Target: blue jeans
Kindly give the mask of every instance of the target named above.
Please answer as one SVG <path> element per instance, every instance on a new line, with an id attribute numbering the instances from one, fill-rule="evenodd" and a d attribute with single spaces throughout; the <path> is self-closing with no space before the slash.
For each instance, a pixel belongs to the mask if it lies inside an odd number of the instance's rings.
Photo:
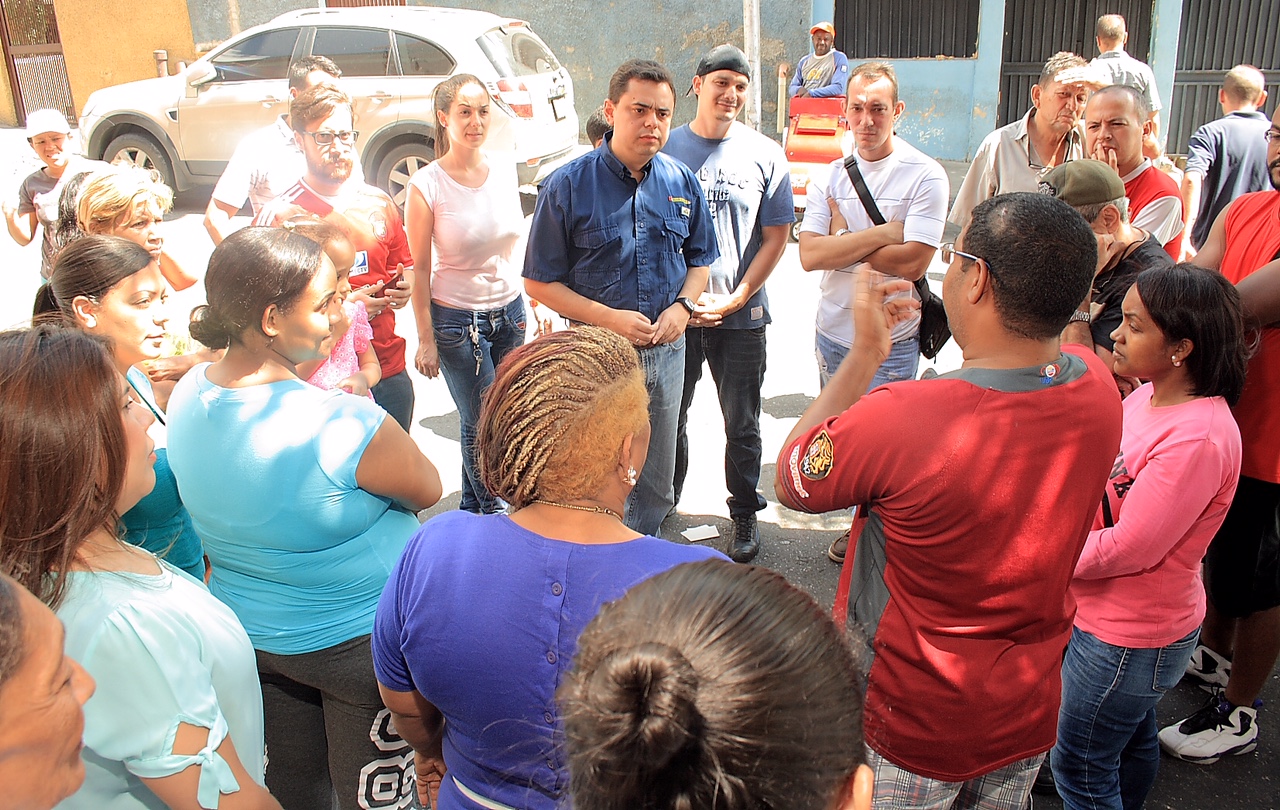
<path id="1" fill-rule="evenodd" d="M 876 372 L 867 391 L 887 383 L 907 379 L 914 379 L 917 371 L 920 356 L 918 336 L 913 336 L 893 344 L 889 355 Z M 815 348 L 819 367 L 820 387 L 825 387 L 851 349 L 834 341 L 819 332 L 816 332 Z"/>
<path id="2" fill-rule="evenodd" d="M 686 349 L 683 390 L 678 419 L 674 479 L 674 503 L 679 502 L 688 467 L 687 414 L 706 361 L 715 384 L 725 425 L 726 441 L 724 461 L 726 483 L 730 496 L 727 501 L 731 517 L 751 515 L 765 508 L 767 502 L 757 490 L 762 460 L 762 444 L 760 427 L 761 393 L 766 367 L 766 326 L 751 329 L 693 328 L 686 331 Z"/>
<path id="3" fill-rule="evenodd" d="M 461 310 L 431 302 L 433 330 L 442 373 L 459 414 L 462 458 L 462 480 L 460 510 L 486 514 L 502 511 L 503 503 L 488 492 L 478 473 L 474 445 L 482 395 L 493 382 L 495 368 L 510 351 L 525 342 L 526 318 L 523 296 L 519 296 L 503 308 L 486 311 Z"/>
<path id="4" fill-rule="evenodd" d="M 1057 743 L 1050 758 L 1057 789 L 1067 810 L 1134 810 L 1141 807 L 1155 781 L 1159 758 L 1155 704 L 1181 679 L 1198 639 L 1199 629 L 1165 647 L 1149 649 L 1117 647 L 1075 627 L 1062 666 L 1062 698 L 1059 715 Z"/>
<path id="5" fill-rule="evenodd" d="M 636 486 L 627 499 L 625 523 L 633 530 L 648 535 L 657 535 L 660 525 L 674 504 L 674 479 L 677 425 L 683 389 L 686 339 L 683 335 L 674 342 L 638 350 L 649 398 L 650 437 L 647 456 Z"/>
<path id="6" fill-rule="evenodd" d="M 415 397 L 411 381 L 406 370 L 385 378 L 371 389 L 375 401 L 408 433 L 411 428 Z"/>

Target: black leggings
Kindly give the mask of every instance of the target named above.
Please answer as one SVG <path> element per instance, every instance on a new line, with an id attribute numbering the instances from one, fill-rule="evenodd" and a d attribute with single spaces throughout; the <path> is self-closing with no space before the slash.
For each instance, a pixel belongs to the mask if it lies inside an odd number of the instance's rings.
<path id="1" fill-rule="evenodd" d="M 391 728 L 390 714 L 381 701 L 373 668 L 368 634 L 317 652 L 294 655 L 277 655 L 256 650 L 263 696 L 267 757 L 266 784 L 285 810 L 327 810 L 335 805 L 343 810 L 409 807 L 413 797 L 412 750 Z"/>

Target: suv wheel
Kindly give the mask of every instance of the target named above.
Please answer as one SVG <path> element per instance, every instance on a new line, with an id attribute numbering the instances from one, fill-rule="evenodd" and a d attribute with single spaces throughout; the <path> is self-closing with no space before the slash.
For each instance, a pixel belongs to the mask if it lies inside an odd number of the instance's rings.
<path id="1" fill-rule="evenodd" d="M 110 142 L 104 152 L 103 159 L 107 162 L 119 165 L 130 165 L 152 170 L 159 174 L 161 180 L 172 190 L 176 191 L 175 177 L 171 162 L 165 150 L 149 136 L 131 132 L 117 137 Z"/>
<path id="2" fill-rule="evenodd" d="M 409 180 L 413 173 L 434 160 L 434 149 L 431 143 L 425 141 L 402 144 L 389 151 L 379 163 L 375 174 L 376 185 L 386 191 L 403 211 L 405 204 Z"/>

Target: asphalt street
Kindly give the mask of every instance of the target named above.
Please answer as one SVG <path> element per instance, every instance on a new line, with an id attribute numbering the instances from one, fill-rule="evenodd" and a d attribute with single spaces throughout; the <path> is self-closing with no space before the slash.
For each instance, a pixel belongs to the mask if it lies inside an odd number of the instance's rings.
<path id="1" fill-rule="evenodd" d="M 838 567 L 826 558 L 826 547 L 849 525 L 846 514 L 806 515 L 779 506 L 773 491 L 774 460 L 791 426 L 819 390 L 813 344 L 813 323 L 819 277 L 801 270 L 796 245 L 790 244 L 768 287 L 773 323 L 768 332 L 768 359 L 762 420 L 765 464 L 760 482 L 769 506 L 759 515 L 763 549 L 755 563 L 777 570 L 829 608 L 835 593 Z M 1147 807 L 1174 810 L 1225 808 L 1229 810 L 1275 810 L 1280 807 L 1280 718 L 1268 709 L 1280 703 L 1280 677 L 1274 673 L 1263 696 L 1270 705 L 1259 714 L 1260 744 L 1256 752 L 1203 768 L 1166 757 Z M 682 542 L 681 530 L 704 525 L 715 526 L 723 537 L 702 542 L 722 544 L 731 530 L 725 499 L 723 467 L 723 427 L 710 375 L 704 375 L 689 415 L 690 464 L 680 511 L 663 525 L 662 536 Z M 456 507 L 459 499 L 460 465 L 457 413 L 442 378 L 429 380 L 411 371 L 417 400 L 411 435 L 440 470 L 446 495 L 424 518 Z M 40 283 L 38 239 L 24 249 L 0 235 L 0 268 L 10 293 L 0 299 L 0 328 L 26 325 L 33 297 Z M 165 241 L 188 269 L 202 270 L 213 247 L 203 227 L 202 216 L 211 189 L 204 187 L 182 193 L 165 226 Z M 0 193 L 16 197 L 17 184 L 37 165 L 19 130 L 0 130 Z M 1202 703 L 1202 693 L 1184 684 L 1173 690 L 1157 709 L 1161 725 L 1185 717 Z M 203 284 L 173 296 L 170 332 L 184 333 L 187 312 L 203 300 Z M 941 373 L 961 363 L 959 348 L 950 342 L 934 364 L 921 361 L 921 371 L 931 364 Z M 398 332 L 407 339 L 410 359 L 417 343 L 410 310 L 398 312 Z M 961 163 L 947 166 L 954 190 L 966 167 Z M 1062 807 L 1056 796 L 1036 798 L 1036 808 Z M 937 261 L 929 276 L 937 291 L 943 268 Z M 928 414 L 920 414 L 920 430 L 929 430 Z M 999 734 L 998 729 L 974 729 L 974 734 Z"/>

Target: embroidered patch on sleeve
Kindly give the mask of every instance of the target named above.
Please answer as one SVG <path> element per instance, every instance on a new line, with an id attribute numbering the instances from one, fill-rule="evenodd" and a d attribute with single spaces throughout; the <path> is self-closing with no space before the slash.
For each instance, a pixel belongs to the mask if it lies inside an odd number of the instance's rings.
<path id="1" fill-rule="evenodd" d="M 800 446 L 797 444 L 792 450 L 789 457 L 788 464 L 791 486 L 795 493 L 802 498 L 808 498 L 809 494 L 803 486 L 802 480 L 799 472 L 800 458 Z"/>
<path id="2" fill-rule="evenodd" d="M 833 462 L 833 443 L 826 431 L 822 430 L 810 443 L 799 466 L 799 471 L 804 477 L 814 481 L 822 480 L 828 476 L 832 468 Z"/>

